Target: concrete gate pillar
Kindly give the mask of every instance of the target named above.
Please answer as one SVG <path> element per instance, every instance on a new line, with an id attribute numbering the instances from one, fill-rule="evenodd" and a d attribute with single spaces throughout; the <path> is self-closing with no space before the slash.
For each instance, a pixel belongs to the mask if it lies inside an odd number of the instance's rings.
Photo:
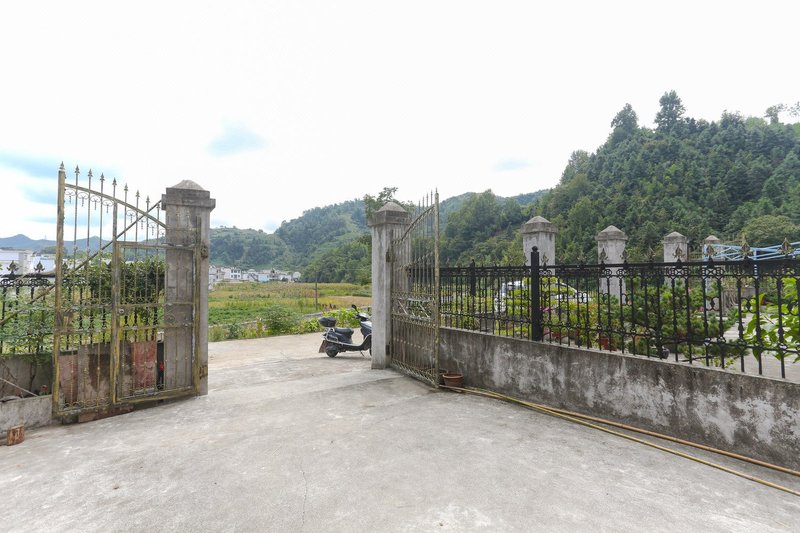
<path id="1" fill-rule="evenodd" d="M 709 235 L 703 242 L 703 259 L 707 260 L 711 257 L 713 257 L 721 245 L 722 241 L 714 235 Z"/>
<path id="2" fill-rule="evenodd" d="M 549 266 L 556 266 L 555 251 L 555 237 L 557 233 L 557 229 L 555 225 L 546 219 L 540 216 L 535 216 L 522 226 L 523 254 L 525 258 L 525 264 L 530 267 L 530 259 L 532 247 L 537 247 L 539 251 L 540 263 Z"/>
<path id="3" fill-rule="evenodd" d="M 372 254 L 371 261 L 372 283 L 372 321 L 373 325 L 372 344 L 372 369 L 382 369 L 387 367 L 389 363 L 388 347 L 391 336 L 391 265 L 388 255 L 391 245 L 392 239 L 399 237 L 407 228 L 410 223 L 410 216 L 408 212 L 394 202 L 389 202 L 371 216 L 369 224 L 372 230 Z"/>
<path id="4" fill-rule="evenodd" d="M 210 193 L 192 181 L 185 180 L 167 190 L 161 200 L 166 222 L 165 242 L 168 246 L 166 253 L 165 322 L 167 326 L 164 336 L 165 385 L 167 389 L 193 385 L 195 379 L 199 380 L 199 394 L 204 395 L 208 393 L 208 288 L 210 212 L 215 208 L 216 200 L 209 197 Z M 198 362 L 194 365 L 188 364 L 193 350 Z M 196 329 L 191 327 L 196 314 Z"/>
<path id="5" fill-rule="evenodd" d="M 596 238 L 598 245 L 598 261 L 607 264 L 617 264 L 625 262 L 623 257 L 626 245 L 627 236 L 623 231 L 612 225 L 610 225 L 598 234 Z M 609 294 L 618 298 L 625 292 L 625 288 L 624 281 L 612 273 L 612 276 L 600 280 L 599 289 L 601 294 Z"/>
<path id="6" fill-rule="evenodd" d="M 688 260 L 688 238 L 685 236 L 677 232 L 673 232 L 664 237 L 663 243 L 663 259 L 664 263 L 674 263 L 678 261 L 685 262 Z"/>

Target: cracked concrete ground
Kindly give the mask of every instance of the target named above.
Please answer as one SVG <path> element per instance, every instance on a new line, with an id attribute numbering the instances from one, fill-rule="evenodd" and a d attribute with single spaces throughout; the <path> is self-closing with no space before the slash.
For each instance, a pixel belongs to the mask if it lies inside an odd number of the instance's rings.
<path id="1" fill-rule="evenodd" d="M 739 531 L 743 532 L 796 531 L 800 518 L 799 497 L 621 438 L 487 398 L 434 390 L 391 370 L 370 370 L 369 359 L 352 353 L 332 359 L 317 353 L 319 334 L 210 344 L 210 394 L 89 423 L 29 430 L 24 443 L 0 449 L 0 531 L 388 531 Z M 690 453 L 800 491 L 800 479 L 689 449 Z"/>

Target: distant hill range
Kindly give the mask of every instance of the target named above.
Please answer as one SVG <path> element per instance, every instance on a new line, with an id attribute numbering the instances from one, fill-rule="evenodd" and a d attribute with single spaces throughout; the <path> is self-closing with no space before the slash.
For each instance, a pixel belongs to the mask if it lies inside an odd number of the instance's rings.
<path id="1" fill-rule="evenodd" d="M 55 247 L 56 245 L 56 241 L 43 239 L 35 240 L 21 234 L 19 234 L 14 236 L 5 238 L 0 238 L 0 248 L 7 249 L 29 250 L 39 252 L 44 248 Z"/>
<path id="2" fill-rule="evenodd" d="M 369 233 L 363 200 L 356 199 L 346 202 L 308 210 L 296 219 L 285 221 L 272 235 L 260 230 L 231 228 L 211 228 L 211 264 L 259 269 L 264 268 L 278 268 L 301 271 L 307 279 L 319 277 L 320 281 L 338 281 L 367 282 L 369 278 Z M 540 191 L 507 198 L 496 197 L 489 191 L 482 193 L 472 192 L 449 198 L 441 202 L 441 227 L 445 228 L 449 217 L 480 197 L 488 195 L 500 203 L 515 205 L 519 214 L 512 222 L 519 227 L 525 216 L 525 208 L 547 191 Z"/>
<path id="3" fill-rule="evenodd" d="M 245 269 L 259 269 L 276 268 L 305 272 L 308 279 L 310 270 L 322 281 L 369 281 L 369 233 L 363 200 L 355 199 L 341 203 L 307 210 L 298 218 L 285 222 L 272 234 L 260 230 L 223 227 L 210 229 L 210 259 L 212 264 L 219 266 L 234 266 Z M 540 191 L 507 198 L 497 197 L 489 191 L 482 193 L 472 192 L 449 198 L 441 202 L 441 227 L 445 227 L 449 216 L 459 211 L 472 200 L 488 195 L 499 202 L 508 202 L 520 209 L 532 202 L 547 191 Z M 22 234 L 0 239 L 0 248 L 39 251 L 53 251 L 56 245 L 54 240 L 34 240 Z M 96 251 L 100 244 L 99 237 L 91 237 L 90 248 Z M 520 214 L 514 222 L 518 227 L 524 215 Z"/>
<path id="4" fill-rule="evenodd" d="M 36 252 L 40 252 L 44 251 L 50 253 L 55 252 L 56 241 L 44 239 L 35 240 L 21 234 L 5 238 L 0 238 L 0 249 L 6 249 L 27 250 Z M 88 245 L 90 250 L 93 252 L 98 250 L 101 244 L 99 237 L 90 237 Z M 79 245 L 80 249 L 85 249 L 85 240 L 80 240 Z"/>

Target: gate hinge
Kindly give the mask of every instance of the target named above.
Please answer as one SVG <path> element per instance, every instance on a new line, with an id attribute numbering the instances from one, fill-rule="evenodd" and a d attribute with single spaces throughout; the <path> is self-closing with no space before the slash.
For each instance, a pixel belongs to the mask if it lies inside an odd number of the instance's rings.
<path id="1" fill-rule="evenodd" d="M 208 365 L 201 365 L 199 371 L 200 369 L 199 377 L 202 378 L 207 377 L 208 375 Z"/>

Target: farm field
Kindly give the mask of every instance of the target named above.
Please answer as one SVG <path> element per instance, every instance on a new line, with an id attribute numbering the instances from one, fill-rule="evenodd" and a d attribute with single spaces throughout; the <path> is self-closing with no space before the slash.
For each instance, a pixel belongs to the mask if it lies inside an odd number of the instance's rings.
<path id="1" fill-rule="evenodd" d="M 317 331 L 318 327 L 316 319 L 303 317 L 319 312 L 330 313 L 340 310 L 337 314 L 340 323 L 343 327 L 347 321 L 346 310 L 353 304 L 360 307 L 369 306 L 371 302 L 371 286 L 342 283 L 320 283 L 315 287 L 315 283 L 297 283 L 271 282 L 265 283 L 244 282 L 240 283 L 219 283 L 209 294 L 209 340 L 214 341 L 239 338 L 253 338 L 271 335 Z"/>

